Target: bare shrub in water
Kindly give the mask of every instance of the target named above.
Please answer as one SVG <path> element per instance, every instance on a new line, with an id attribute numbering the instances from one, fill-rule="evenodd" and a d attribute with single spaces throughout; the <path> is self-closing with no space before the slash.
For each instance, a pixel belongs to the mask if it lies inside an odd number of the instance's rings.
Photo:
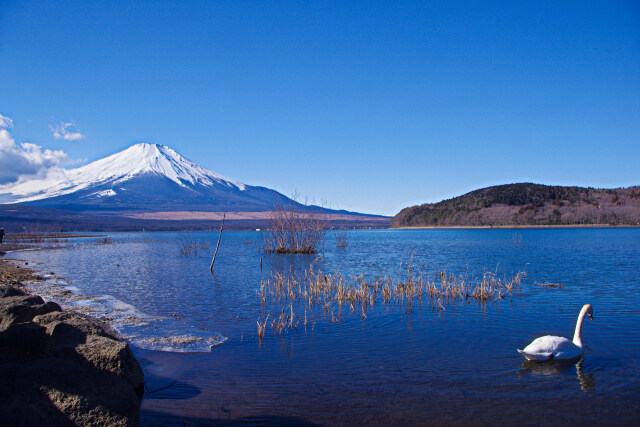
<path id="1" fill-rule="evenodd" d="M 319 208 L 298 203 L 295 197 L 285 206 L 278 200 L 273 211 L 268 214 L 269 228 L 263 235 L 263 249 L 266 253 L 287 254 L 310 254 L 317 253 L 325 239 L 327 224 L 327 214 L 323 214 Z"/>
<path id="2" fill-rule="evenodd" d="M 197 255 L 198 253 L 198 249 L 203 250 L 209 250 L 209 246 L 207 241 L 200 242 L 196 239 L 190 234 L 179 236 L 177 244 L 180 255 L 188 255 L 192 254 Z"/>
<path id="3" fill-rule="evenodd" d="M 348 245 L 348 240 L 347 231 L 345 230 L 340 230 L 336 232 L 336 241 L 337 247 L 341 249 L 345 249 Z"/>
<path id="4" fill-rule="evenodd" d="M 514 233 L 510 234 L 510 239 L 511 245 L 516 246 L 521 246 L 522 244 L 523 237 L 522 234 L 519 233 L 513 234 Z"/>

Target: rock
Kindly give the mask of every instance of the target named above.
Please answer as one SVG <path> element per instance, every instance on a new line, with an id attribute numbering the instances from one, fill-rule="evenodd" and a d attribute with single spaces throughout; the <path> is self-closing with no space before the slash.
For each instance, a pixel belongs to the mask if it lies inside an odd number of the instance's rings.
<path id="1" fill-rule="evenodd" d="M 78 346 L 77 351 L 81 355 L 94 366 L 122 377 L 129 382 L 140 399 L 141 399 L 144 392 L 144 375 L 139 363 L 133 354 L 130 347 L 127 343 L 113 340 L 95 335 L 89 337 L 86 344 Z"/>
<path id="2" fill-rule="evenodd" d="M 140 400 L 128 382 L 118 375 L 102 372 L 88 365 L 80 365 L 60 358 L 43 358 L 4 366 L 0 370 L 3 380 L 0 390 L 0 397 L 3 403 L 0 407 L 0 418 L 4 426 L 61 426 L 84 425 L 117 426 L 139 426 L 139 410 Z"/>
<path id="3" fill-rule="evenodd" d="M 9 353 L 26 354 L 36 354 L 44 350 L 48 337 L 46 333 L 46 329 L 30 322 L 24 323 L 14 323 L 8 324 L 8 328 L 0 329 L 0 348 Z"/>
<path id="4" fill-rule="evenodd" d="M 97 335 L 114 339 L 118 338 L 117 334 L 110 329 L 106 324 L 97 319 L 72 311 L 60 311 L 42 314 L 33 319 L 34 323 L 38 324 L 47 328 L 47 333 L 53 337 L 60 337 L 56 339 L 64 340 L 65 335 L 67 339 L 73 339 L 73 336 L 66 335 L 75 335 L 79 332 L 85 335 Z"/>
<path id="5" fill-rule="evenodd" d="M 99 320 L 75 312 L 53 312 L 34 318 L 34 323 L 45 328 L 50 338 L 45 351 L 48 355 L 64 356 L 70 359 L 82 360 L 98 368 L 121 376 L 129 382 L 139 396 L 141 398 L 144 390 L 144 375 L 128 344 L 117 340 L 117 335 Z"/>
<path id="6" fill-rule="evenodd" d="M 21 296 L 26 295 L 24 292 L 12 286 L 2 285 L 0 285 L 0 298 L 2 298 L 14 296 Z"/>
<path id="7" fill-rule="evenodd" d="M 45 303 L 41 297 L 34 295 L 20 295 L 18 296 L 11 296 L 0 299 L 0 318 L 3 325 L 6 322 L 24 322 L 31 321 L 35 316 L 61 310 L 58 304 L 51 302 Z"/>
<path id="8" fill-rule="evenodd" d="M 0 426 L 65 426 L 88 425 L 139 426 L 139 410 L 144 388 L 144 375 L 128 344 L 118 340 L 117 334 L 101 321 L 72 311 L 62 311 L 58 305 L 50 302 L 46 303 L 38 296 L 26 295 L 20 290 L 7 286 L 1 286 L 0 291 L 0 400 Z"/>

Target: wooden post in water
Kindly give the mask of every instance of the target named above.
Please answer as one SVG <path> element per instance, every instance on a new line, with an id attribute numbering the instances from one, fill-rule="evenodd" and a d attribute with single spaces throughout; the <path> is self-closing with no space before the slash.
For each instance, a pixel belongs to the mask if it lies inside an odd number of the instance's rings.
<path id="1" fill-rule="evenodd" d="M 210 267 L 210 272 L 214 273 L 213 272 L 213 268 L 216 258 L 221 239 L 226 214 L 223 214 L 223 218 L 222 223 L 220 229 L 219 238 L 217 242 L 216 248 L 214 253 Z"/>

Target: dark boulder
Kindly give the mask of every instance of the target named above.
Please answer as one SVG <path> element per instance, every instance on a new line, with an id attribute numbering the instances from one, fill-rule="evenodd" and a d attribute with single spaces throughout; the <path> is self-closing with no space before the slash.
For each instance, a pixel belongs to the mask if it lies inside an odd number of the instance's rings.
<path id="1" fill-rule="evenodd" d="M 15 322 L 19 323 L 31 321 L 35 316 L 61 310 L 60 306 L 56 303 L 50 302 L 45 303 L 41 297 L 36 295 L 21 295 L 17 296 L 11 296 L 0 299 L 0 317 L 2 324 Z"/>
<path id="2" fill-rule="evenodd" d="M 24 292 L 15 287 L 6 285 L 0 285 L 0 298 L 2 298 L 14 296 L 21 296 L 26 295 Z"/>
<path id="3" fill-rule="evenodd" d="M 0 349 L 5 352 L 15 354 L 37 354 L 42 352 L 46 345 L 48 338 L 45 328 L 27 321 L 26 323 L 12 323 L 7 327 L 0 330 Z"/>
<path id="4" fill-rule="evenodd" d="M 103 323 L 95 319 L 76 312 L 54 312 L 34 318 L 34 323 L 45 328 L 50 338 L 47 345 L 46 354 L 61 356 L 81 362 L 86 362 L 99 369 L 113 373 L 126 379 L 141 398 L 144 388 L 144 375 L 128 344 L 117 340 L 117 335 L 113 332 Z"/>
<path id="5" fill-rule="evenodd" d="M 108 326 L 96 319 L 71 311 L 62 311 L 57 304 L 44 302 L 39 296 L 24 295 L 23 291 L 7 289 L 4 285 L 0 290 L 0 391 L 0 426 L 65 426 L 86 425 L 139 426 L 139 410 L 144 387 L 143 373 L 128 344 L 118 340 L 118 336 Z"/>
<path id="6" fill-rule="evenodd" d="M 3 426 L 72 426 L 84 425 L 107 426 L 139 426 L 139 410 L 140 400 L 128 382 L 120 376 L 95 369 L 89 365 L 79 364 L 58 358 L 42 358 L 21 363 L 5 364 L 0 369 L 3 380 L 0 390 L 0 398 L 3 402 L 0 406 L 0 418 Z"/>
<path id="7" fill-rule="evenodd" d="M 38 315 L 38 318 L 33 319 L 34 323 L 38 324 L 47 328 L 47 333 L 61 342 L 77 339 L 76 334 L 79 332 L 85 335 L 96 335 L 114 339 L 118 338 L 117 334 L 113 331 L 104 323 L 97 319 L 72 311 L 59 311 Z"/>

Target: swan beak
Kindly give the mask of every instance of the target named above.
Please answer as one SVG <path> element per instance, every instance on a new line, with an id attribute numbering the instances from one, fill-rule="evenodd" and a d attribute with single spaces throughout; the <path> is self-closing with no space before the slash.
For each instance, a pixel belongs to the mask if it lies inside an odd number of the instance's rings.
<path id="1" fill-rule="evenodd" d="M 592 314 L 590 314 L 588 315 L 590 320 L 593 321 L 594 319 Z"/>

